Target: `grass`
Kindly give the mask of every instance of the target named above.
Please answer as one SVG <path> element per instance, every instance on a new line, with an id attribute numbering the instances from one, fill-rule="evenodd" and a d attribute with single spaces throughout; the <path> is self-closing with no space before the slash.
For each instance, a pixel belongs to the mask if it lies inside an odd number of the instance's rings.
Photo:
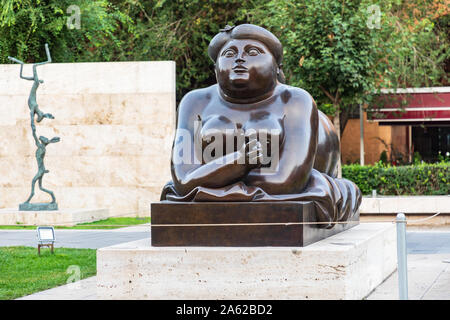
<path id="1" fill-rule="evenodd" d="M 120 217 L 116 218 L 110 218 L 93 222 L 77 224 L 77 225 L 71 227 L 61 226 L 55 226 L 55 229 L 113 229 L 120 228 L 124 226 L 129 226 L 142 224 L 146 223 L 150 223 L 150 217 L 145 217 L 141 218 L 135 217 Z M 23 226 L 18 224 L 16 225 L 0 226 L 0 229 L 8 229 L 35 230 L 37 226 Z"/>
<path id="2" fill-rule="evenodd" d="M 55 248 L 55 253 L 51 254 L 48 248 L 41 249 L 41 256 L 38 257 L 37 248 L 19 246 L 21 247 L 0 247 L 0 300 L 6 300 L 13 299 L 62 285 L 66 284 L 68 279 L 75 273 L 66 273 L 69 266 L 75 265 L 80 267 L 80 275 L 81 279 L 96 275 L 96 250 L 90 249 Z"/>

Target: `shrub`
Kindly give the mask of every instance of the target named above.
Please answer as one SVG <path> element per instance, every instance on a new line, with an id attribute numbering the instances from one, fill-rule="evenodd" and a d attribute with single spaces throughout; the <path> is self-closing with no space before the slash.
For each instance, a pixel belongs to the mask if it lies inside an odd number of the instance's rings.
<path id="1" fill-rule="evenodd" d="M 377 192 L 379 195 L 448 195 L 450 191 L 450 164 L 443 162 L 436 164 L 423 164 L 403 166 L 395 166 L 385 165 L 380 162 L 372 166 L 363 166 L 355 164 L 349 165 L 343 165 L 342 172 L 343 177 L 352 181 L 358 185 L 364 195 L 370 194 L 374 188 Z"/>

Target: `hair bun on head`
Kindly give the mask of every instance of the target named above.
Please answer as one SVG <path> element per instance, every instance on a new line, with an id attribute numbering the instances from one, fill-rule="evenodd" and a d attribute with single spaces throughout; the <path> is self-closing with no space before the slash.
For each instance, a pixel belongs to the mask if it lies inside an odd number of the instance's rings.
<path id="1" fill-rule="evenodd" d="M 266 29 L 252 24 L 243 24 L 236 26 L 230 26 L 228 25 L 217 34 L 211 41 L 208 48 L 208 56 L 215 62 L 220 51 L 227 42 L 233 39 L 252 39 L 257 40 L 265 44 L 266 46 L 271 52 L 279 66 L 281 65 L 283 55 L 281 43 L 276 36 Z"/>

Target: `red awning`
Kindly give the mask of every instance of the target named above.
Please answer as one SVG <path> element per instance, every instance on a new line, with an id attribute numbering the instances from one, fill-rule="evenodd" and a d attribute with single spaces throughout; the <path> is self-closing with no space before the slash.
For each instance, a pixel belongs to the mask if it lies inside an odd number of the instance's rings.
<path id="1" fill-rule="evenodd" d="M 408 125 L 416 123 L 435 124 L 443 123 L 447 124 L 450 123 L 450 87 L 435 87 L 433 88 L 416 88 L 398 89 L 395 93 L 391 90 L 386 89 L 382 90 L 382 94 L 377 97 L 372 105 L 368 110 L 368 119 L 383 124 L 396 125 Z"/>

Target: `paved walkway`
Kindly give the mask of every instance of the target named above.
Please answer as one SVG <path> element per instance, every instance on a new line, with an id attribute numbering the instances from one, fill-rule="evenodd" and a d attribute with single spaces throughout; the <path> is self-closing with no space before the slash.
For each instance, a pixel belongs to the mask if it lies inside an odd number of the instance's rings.
<path id="1" fill-rule="evenodd" d="M 96 289 L 96 276 L 87 278 L 72 284 L 60 286 L 58 287 L 43 291 L 17 299 L 18 300 L 97 300 Z"/>
<path id="2" fill-rule="evenodd" d="M 137 226 L 135 227 L 130 227 L 117 229 L 103 230 L 87 230 L 65 229 L 55 229 L 55 236 L 56 238 L 55 247 L 78 248 L 87 248 L 96 249 L 126 242 L 138 240 L 146 238 L 150 238 L 150 226 Z M 37 247 L 37 239 L 35 230 L 0 230 L 0 246 L 28 246 Z"/>
<path id="3" fill-rule="evenodd" d="M 409 254 L 407 263 L 408 265 L 408 296 L 410 300 L 450 300 L 450 254 Z M 367 298 L 369 300 L 398 300 L 398 273 L 396 272 L 375 289 Z"/>
<path id="4" fill-rule="evenodd" d="M 410 300 L 450 300 L 450 229 L 431 229 L 425 230 L 417 228 L 407 232 L 407 249 L 408 255 L 407 259 L 408 275 L 408 295 Z M 372 292 L 367 298 L 369 300 L 393 300 L 398 299 L 398 273 L 395 272 Z"/>
<path id="5" fill-rule="evenodd" d="M 409 298 L 413 300 L 450 300 L 450 229 L 432 229 L 425 231 L 418 229 L 407 232 L 408 258 L 408 288 Z M 60 233 L 61 244 L 82 245 L 83 241 L 74 242 L 72 237 L 79 236 L 90 239 L 87 243 L 93 247 L 92 242 L 98 248 L 101 243 L 109 245 L 134 240 L 130 234 L 134 234 L 134 238 L 149 237 L 149 232 L 143 227 L 133 227 L 104 231 L 78 231 L 71 234 L 67 232 L 67 238 Z M 77 282 L 75 287 L 74 284 L 62 286 L 20 298 L 24 300 L 50 300 L 54 299 L 67 300 L 96 300 L 96 277 L 92 277 Z M 366 299 L 371 300 L 398 300 L 398 283 L 397 272 L 395 272 L 372 292 Z M 4 238 L 3 231 L 0 231 L 0 246 Z M 61 232 L 70 230 L 57 230 Z"/>

